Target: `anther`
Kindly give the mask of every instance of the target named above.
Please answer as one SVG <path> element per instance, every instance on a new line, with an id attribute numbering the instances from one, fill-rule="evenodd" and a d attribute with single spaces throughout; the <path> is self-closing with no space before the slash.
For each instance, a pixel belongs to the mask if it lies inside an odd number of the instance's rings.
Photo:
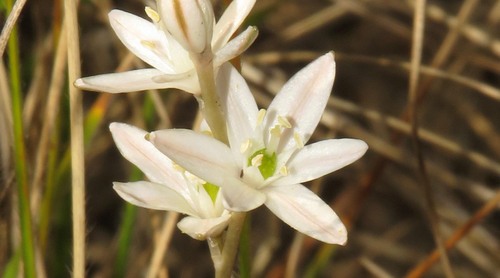
<path id="1" fill-rule="evenodd" d="M 278 119 L 278 123 L 282 126 L 286 128 L 291 128 L 292 126 L 290 122 L 289 122 L 287 118 L 280 116 L 278 116 L 277 121 Z"/>
<path id="2" fill-rule="evenodd" d="M 251 144 L 251 143 L 250 139 L 248 139 L 242 143 L 240 147 L 240 153 L 244 153 L 250 148 Z"/>
<path id="3" fill-rule="evenodd" d="M 156 47 L 155 43 L 151 41 L 143 40 L 141 42 L 142 45 L 151 49 L 155 49 Z"/>
<path id="4" fill-rule="evenodd" d="M 299 133 L 295 131 L 294 134 L 294 140 L 298 149 L 302 149 L 304 146 L 303 140 L 302 139 Z"/>
<path id="5" fill-rule="evenodd" d="M 259 167 L 262 163 L 262 161 L 264 156 L 263 154 L 260 154 L 256 155 L 253 159 L 252 157 L 251 164 L 252 166 Z"/>
<path id="6" fill-rule="evenodd" d="M 287 176 L 288 174 L 288 168 L 286 166 L 282 166 L 279 171 L 282 176 Z"/>
<path id="7" fill-rule="evenodd" d="M 257 116 L 257 126 L 261 125 L 263 121 L 267 111 L 265 110 L 267 109 L 260 109 Z"/>
<path id="8" fill-rule="evenodd" d="M 158 13 L 153 9 L 147 6 L 146 5 L 145 11 L 147 15 L 154 23 L 158 23 L 160 21 L 160 17 Z"/>

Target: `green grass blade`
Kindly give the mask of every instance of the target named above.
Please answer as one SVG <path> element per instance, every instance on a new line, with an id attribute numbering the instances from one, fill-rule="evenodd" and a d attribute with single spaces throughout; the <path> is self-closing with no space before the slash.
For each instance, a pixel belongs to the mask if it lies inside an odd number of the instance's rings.
<path id="1" fill-rule="evenodd" d="M 15 166 L 19 204 L 19 211 L 21 230 L 21 242 L 22 254 L 25 276 L 29 278 L 36 277 L 33 239 L 29 195 L 27 168 L 27 162 L 22 119 L 23 98 L 21 89 L 19 49 L 17 27 L 13 28 L 8 44 L 8 53 L 12 100 L 14 131 L 14 148 Z M 9 12 L 13 4 L 11 0 L 7 0 L 7 5 Z"/>

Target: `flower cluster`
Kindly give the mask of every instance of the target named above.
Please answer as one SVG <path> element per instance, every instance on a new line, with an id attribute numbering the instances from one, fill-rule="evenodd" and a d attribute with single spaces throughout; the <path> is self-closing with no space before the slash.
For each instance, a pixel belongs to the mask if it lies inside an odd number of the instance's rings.
<path id="1" fill-rule="evenodd" d="M 112 93 L 120 93 L 154 89 L 177 88 L 196 95 L 201 93 L 197 78 L 197 74 L 191 57 L 202 54 L 205 59 L 212 60 L 215 68 L 239 55 L 251 45 L 257 36 L 257 29 L 251 26 L 234 38 L 230 39 L 253 7 L 255 0 L 236 0 L 231 3 L 215 25 L 212 7 L 209 0 L 158 0 L 158 11 L 148 6 L 145 10 L 151 21 L 120 10 L 114 10 L 109 13 L 109 19 L 111 26 L 123 44 L 133 53 L 153 68 L 134 70 L 121 73 L 114 73 L 82 78 L 75 81 L 75 85 L 82 89 Z"/>
<path id="2" fill-rule="evenodd" d="M 176 211 L 188 215 L 178 223 L 178 227 L 195 239 L 218 238 L 230 222 L 232 213 L 250 211 L 262 205 L 268 207 L 275 215 L 300 232 L 327 243 L 344 244 L 348 238 L 346 229 L 332 208 L 302 184 L 332 172 L 357 160 L 366 152 L 367 146 L 363 141 L 354 139 L 330 139 L 306 145 L 319 122 L 328 101 L 334 80 L 335 68 L 334 56 L 331 52 L 321 56 L 296 74 L 286 83 L 267 109 L 259 109 L 247 84 L 238 71 L 227 61 L 241 54 L 255 39 L 257 32 L 253 26 L 231 39 L 256 1 L 233 0 L 216 24 L 210 0 L 158 0 L 156 9 L 145 8 L 151 22 L 119 10 L 109 13 L 111 25 L 122 42 L 137 56 L 154 68 L 77 79 L 76 85 L 84 89 L 116 93 L 161 88 L 178 88 L 193 94 L 202 100 L 209 99 L 210 90 L 201 82 L 211 81 L 215 90 L 216 106 L 204 105 L 199 107 L 210 115 L 219 115 L 223 132 L 213 136 L 185 129 L 171 129 L 155 131 L 150 133 L 126 124 L 113 123 L 110 127 L 115 142 L 123 156 L 141 169 L 149 180 L 129 183 L 114 183 L 114 188 L 122 198 L 136 205 L 153 209 Z M 200 64 L 208 65 L 209 71 L 200 71 Z M 213 133 L 221 130 L 210 126 Z M 219 119 L 214 117 L 208 125 Z"/>

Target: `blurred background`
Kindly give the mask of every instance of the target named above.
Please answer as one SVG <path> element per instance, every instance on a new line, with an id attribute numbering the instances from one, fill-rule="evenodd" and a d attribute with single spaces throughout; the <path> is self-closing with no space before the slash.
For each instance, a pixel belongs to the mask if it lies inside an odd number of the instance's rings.
<path id="1" fill-rule="evenodd" d="M 440 234 L 447 248 L 451 269 L 456 277 L 500 277 L 500 58 L 500 0 L 428 0 L 425 11 L 425 26 L 416 111 L 419 129 L 420 152 L 413 145 L 409 100 L 410 53 L 414 42 L 412 33 L 415 2 L 399 0 L 258 0 L 246 24 L 258 26 L 260 36 L 238 62 L 261 107 L 267 107 L 273 96 L 292 75 L 312 60 L 329 51 L 334 51 L 337 63 L 336 81 L 327 110 L 311 141 L 345 137 L 363 139 L 371 148 L 358 162 L 307 185 L 332 206 L 350 229 L 347 246 L 330 246 L 301 235 L 278 219 L 264 207 L 253 212 L 249 218 L 242 258 L 251 269 L 240 269 L 243 277 L 323 277 L 445 277 L 443 265 L 433 252 L 436 248 L 430 215 L 437 214 Z M 60 41 L 63 18 L 63 0 L 28 1 L 22 12 L 14 36 L 19 44 L 6 50 L 0 66 L 0 219 L 0 273 L 6 277 L 22 276 L 20 257 L 19 197 L 14 169 L 19 157 L 14 151 L 12 114 L 14 89 L 20 91 L 26 163 L 37 270 L 40 277 L 71 277 L 71 173 L 70 169 L 68 84 L 65 58 L 67 46 Z M 158 277 L 212 277 L 212 264 L 206 242 L 197 242 L 175 228 L 177 215 L 134 207 L 122 200 L 112 189 L 112 181 L 142 180 L 141 173 L 120 155 L 113 142 L 107 125 L 114 121 L 130 123 L 148 130 L 171 127 L 191 127 L 197 118 L 197 102 L 191 95 L 174 90 L 115 95 L 83 91 L 85 125 L 86 225 L 87 277 L 145 277 L 154 266 L 153 254 L 160 254 Z M 82 76 L 147 67 L 121 44 L 109 25 L 106 14 L 112 9 L 120 9 L 146 18 L 143 6 L 155 4 L 138 0 L 82 0 L 79 6 L 79 20 Z M 1 1 L 0 22 L 5 23 L 12 0 Z M 216 1 L 216 15 L 220 15 L 228 1 Z M 420 171 L 417 154 L 422 156 L 427 171 Z M 435 208 L 424 192 L 427 180 Z"/>

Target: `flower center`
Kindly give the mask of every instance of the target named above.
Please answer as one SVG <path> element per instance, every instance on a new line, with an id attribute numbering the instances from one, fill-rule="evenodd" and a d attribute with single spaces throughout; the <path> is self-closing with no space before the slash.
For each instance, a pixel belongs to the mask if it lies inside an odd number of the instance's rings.
<path id="1" fill-rule="evenodd" d="M 205 181 L 194 175 L 184 169 L 179 165 L 175 163 L 173 163 L 173 168 L 181 173 L 186 180 L 187 181 L 199 192 L 201 190 L 205 190 L 206 192 L 209 196 L 213 204 L 215 204 L 217 196 L 218 193 L 220 188 L 219 187 L 215 185 Z"/>
<path id="2" fill-rule="evenodd" d="M 257 151 L 248 158 L 248 166 L 254 166 L 258 168 L 260 172 L 264 179 L 266 179 L 274 175 L 276 169 L 277 163 L 277 156 L 275 152 L 271 154 L 267 153 L 265 148 Z"/>
<path id="3" fill-rule="evenodd" d="M 205 190 L 210 197 L 213 203 L 215 204 L 218 192 L 219 192 L 219 187 L 210 183 L 207 182 L 203 184 L 203 186 Z"/>

